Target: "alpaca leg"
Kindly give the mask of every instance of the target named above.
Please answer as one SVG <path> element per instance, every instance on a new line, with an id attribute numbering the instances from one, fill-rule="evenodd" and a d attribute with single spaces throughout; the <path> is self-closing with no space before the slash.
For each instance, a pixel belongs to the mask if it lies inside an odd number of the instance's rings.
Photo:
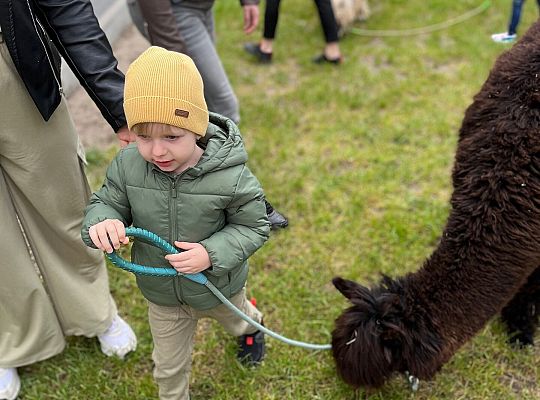
<path id="1" fill-rule="evenodd" d="M 506 325 L 510 343 L 522 346 L 534 344 L 534 334 L 539 322 L 540 302 L 540 266 L 530 275 L 526 283 L 504 308 L 501 313 L 502 319 Z"/>

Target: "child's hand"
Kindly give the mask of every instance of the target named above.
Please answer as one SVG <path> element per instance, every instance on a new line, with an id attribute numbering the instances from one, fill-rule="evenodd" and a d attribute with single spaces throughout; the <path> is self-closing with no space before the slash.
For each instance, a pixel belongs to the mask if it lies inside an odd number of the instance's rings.
<path id="1" fill-rule="evenodd" d="M 120 221 L 116 219 L 108 219 L 90 227 L 89 231 L 89 235 L 92 241 L 97 248 L 107 252 L 107 253 L 111 253 L 115 250 L 119 249 L 121 244 L 125 245 L 129 243 L 129 238 L 126 236 L 124 224 Z"/>
<path id="2" fill-rule="evenodd" d="M 210 258 L 207 251 L 201 244 L 197 243 L 183 242 L 175 241 L 175 246 L 185 251 L 178 254 L 167 254 L 165 257 L 169 262 L 178 272 L 186 274 L 192 274 L 200 272 L 211 266 Z"/>

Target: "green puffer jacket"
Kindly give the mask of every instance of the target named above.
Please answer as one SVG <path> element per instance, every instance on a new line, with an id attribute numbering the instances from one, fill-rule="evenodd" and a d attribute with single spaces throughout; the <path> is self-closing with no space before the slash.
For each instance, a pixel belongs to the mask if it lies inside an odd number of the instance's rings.
<path id="1" fill-rule="evenodd" d="M 210 254 L 211 267 L 203 272 L 214 285 L 228 298 L 238 293 L 245 285 L 248 273 L 248 258 L 267 240 L 270 230 L 265 208 L 263 191 L 257 179 L 246 166 L 247 156 L 240 133 L 232 121 L 216 114 L 210 114 L 210 123 L 205 136 L 198 141 L 205 152 L 197 165 L 177 175 L 167 173 L 142 158 L 134 144 L 120 151 L 108 168 L 105 181 L 101 189 L 93 194 L 86 210 L 81 236 L 88 246 L 94 247 L 88 233 L 91 226 L 106 219 L 119 219 L 127 226 L 133 225 L 153 232 L 173 245 L 173 241 L 200 242 Z M 206 287 L 181 276 L 171 277 L 158 277 L 137 275 L 137 283 L 143 294 L 148 300 L 158 305 L 171 306 L 186 304 L 200 310 L 209 309 L 221 303 Z M 141 240 L 135 240 L 132 247 L 131 260 L 138 264 L 157 267 L 171 267 L 165 258 L 163 251 Z"/>

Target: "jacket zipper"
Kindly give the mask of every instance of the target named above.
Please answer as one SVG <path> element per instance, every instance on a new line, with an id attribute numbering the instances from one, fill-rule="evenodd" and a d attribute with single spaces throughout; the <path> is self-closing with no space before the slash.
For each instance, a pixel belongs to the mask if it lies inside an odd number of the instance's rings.
<path id="1" fill-rule="evenodd" d="M 172 242 L 171 244 L 174 246 L 174 242 L 176 239 L 176 225 L 177 203 L 176 201 L 177 197 L 177 177 L 172 179 L 172 183 L 170 189 L 170 194 L 169 199 L 170 203 L 169 208 L 170 215 L 169 219 L 170 223 L 170 228 L 169 237 Z M 174 290 L 177 299 L 181 304 L 183 298 L 180 283 L 180 279 L 176 276 L 173 286 Z"/>
<path id="2" fill-rule="evenodd" d="M 48 61 L 54 77 L 58 86 L 60 94 L 63 95 L 63 88 L 60 80 L 56 73 L 53 62 L 52 62 L 47 51 L 47 48 L 39 32 L 36 24 L 36 20 L 40 26 L 45 33 L 45 30 L 41 24 L 36 19 L 34 14 L 33 13 L 30 5 L 29 0 L 26 0 L 27 5 L 29 9 L 32 19 L 33 24 L 38 37 L 43 47 Z"/>
<path id="3" fill-rule="evenodd" d="M 171 186 L 170 193 L 170 222 L 171 220 L 170 229 L 170 233 L 169 237 L 174 241 L 175 240 L 176 228 L 176 220 L 177 206 L 176 202 L 177 194 L 177 181 L 178 180 L 174 179 Z"/>

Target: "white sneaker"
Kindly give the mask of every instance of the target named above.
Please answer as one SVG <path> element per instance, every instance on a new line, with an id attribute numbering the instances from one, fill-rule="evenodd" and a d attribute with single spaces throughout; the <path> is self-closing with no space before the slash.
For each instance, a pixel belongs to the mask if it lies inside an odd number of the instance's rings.
<path id="1" fill-rule="evenodd" d="M 19 377 L 16 368 L 0 368 L 0 399 L 5 400 L 14 400 L 17 398 L 21 385 Z"/>
<path id="2" fill-rule="evenodd" d="M 509 35 L 507 31 L 502 33 L 494 34 L 491 35 L 491 39 L 495 42 L 500 43 L 510 43 L 515 41 L 517 37 L 517 35 L 515 34 Z"/>
<path id="3" fill-rule="evenodd" d="M 97 336 L 100 343 L 102 352 L 108 356 L 115 355 L 122 359 L 128 353 L 135 350 L 137 345 L 137 339 L 132 329 L 120 316 L 116 315 L 113 320 L 109 328 L 102 334 Z"/>

